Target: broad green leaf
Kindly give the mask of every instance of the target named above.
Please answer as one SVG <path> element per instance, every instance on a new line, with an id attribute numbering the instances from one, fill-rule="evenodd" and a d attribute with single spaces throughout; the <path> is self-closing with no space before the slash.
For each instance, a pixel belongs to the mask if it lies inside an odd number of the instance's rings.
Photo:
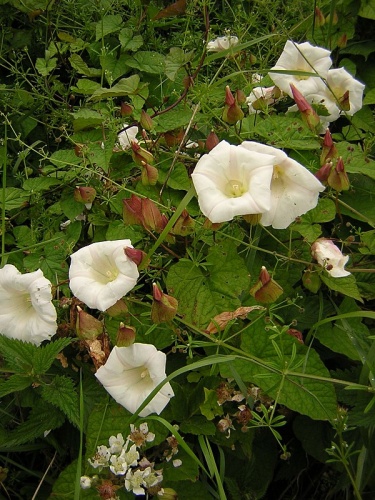
<path id="1" fill-rule="evenodd" d="M 129 72 L 129 68 L 126 63 L 128 58 L 127 54 L 122 54 L 118 59 L 113 53 L 100 56 L 100 62 L 104 72 L 107 82 L 111 85 L 116 80 L 122 76 Z"/>
<path id="2" fill-rule="evenodd" d="M 358 10 L 358 15 L 365 18 L 375 20 L 375 6 L 372 0 L 361 0 L 360 5 L 359 12 Z M 366 44 L 372 42 L 370 41 L 366 41 Z"/>
<path id="3" fill-rule="evenodd" d="M 108 15 L 103 17 L 96 25 L 96 41 L 100 40 L 109 34 L 119 31 L 123 22 L 122 16 L 119 14 L 115 15 Z"/>
<path id="4" fill-rule="evenodd" d="M 363 175 L 353 175 L 351 178 L 351 190 L 342 193 L 339 202 L 342 201 L 347 205 L 340 204 L 340 209 L 342 213 L 358 220 L 369 222 L 375 229 L 375 205 L 374 201 L 375 183 L 375 179 L 373 179 Z M 350 210 L 351 206 L 354 210 Z"/>
<path id="5" fill-rule="evenodd" d="M 135 51 L 143 45 L 143 39 L 141 35 L 135 35 L 133 34 L 133 30 L 129 28 L 122 28 L 119 34 L 119 40 L 123 50 L 128 51 Z"/>
<path id="6" fill-rule="evenodd" d="M 322 273 L 320 276 L 322 281 L 332 290 L 343 294 L 353 298 L 361 302 L 363 302 L 359 291 L 357 286 L 355 277 L 353 275 L 337 278 L 332 277 L 326 273 Z"/>
<path id="7" fill-rule="evenodd" d="M 21 226 L 17 226 L 13 229 L 13 233 L 15 237 L 17 242 L 17 246 L 21 248 L 24 248 L 36 242 L 35 235 L 29 226 L 19 225 Z"/>
<path id="8" fill-rule="evenodd" d="M 258 116 L 255 122 L 253 114 L 242 120 L 242 128 L 241 136 L 243 140 L 247 140 L 254 134 L 260 136 L 266 143 L 279 148 L 298 149 L 302 150 L 319 149 L 320 145 L 316 137 L 299 118 L 293 118 L 286 116 L 270 115 L 263 119 Z"/>
<path id="9" fill-rule="evenodd" d="M 108 229 L 106 233 L 106 239 L 109 240 L 130 239 L 133 245 L 141 241 L 144 237 L 144 231 L 140 228 L 132 226 L 125 226 L 123 222 L 118 220 L 114 221 L 110 221 L 108 225 Z"/>
<path id="10" fill-rule="evenodd" d="M 373 119 L 373 114 L 372 109 L 368 106 L 364 106 L 351 117 L 351 123 L 356 127 L 369 132 L 375 133 L 375 123 Z"/>
<path id="11" fill-rule="evenodd" d="M 68 219 L 73 220 L 79 215 L 82 213 L 83 207 L 82 203 L 79 202 L 74 199 L 73 194 L 71 192 L 71 196 L 61 200 L 60 205 L 62 209 L 64 214 Z"/>
<path id="12" fill-rule="evenodd" d="M 80 74 L 82 74 L 88 77 L 100 77 L 101 75 L 101 70 L 96 68 L 90 68 L 87 64 L 82 58 L 82 57 L 75 53 L 69 57 L 70 65 Z"/>
<path id="13" fill-rule="evenodd" d="M 358 173 L 365 174 L 375 180 L 375 161 L 367 157 L 359 145 L 354 145 L 344 141 L 337 142 L 337 149 L 339 154 L 343 159 L 346 171 L 349 173 Z"/>
<path id="14" fill-rule="evenodd" d="M 216 431 L 216 427 L 214 423 L 209 421 L 202 416 L 197 415 L 192 417 L 188 420 L 183 421 L 180 426 L 180 431 L 185 434 L 202 435 L 214 435 Z"/>
<path id="15" fill-rule="evenodd" d="M 30 194 L 18 188 L 10 187 L 4 189 L 5 193 L 5 209 L 8 210 L 18 209 L 22 207 L 26 207 L 28 205 L 28 201 Z M 0 196 L 0 207 L 2 207 L 2 196 Z"/>
<path id="16" fill-rule="evenodd" d="M 177 47 L 172 47 L 169 53 L 165 59 L 165 71 L 166 75 L 170 80 L 174 81 L 177 73 L 179 69 L 192 59 L 194 55 L 194 51 L 186 53 L 181 48 Z"/>
<path id="17" fill-rule="evenodd" d="M 41 191 L 48 190 L 52 187 L 57 185 L 61 185 L 61 180 L 51 177 L 46 177 L 38 176 L 40 177 L 26 179 L 23 184 L 23 189 L 32 193 Z"/>
<path id="18" fill-rule="evenodd" d="M 308 222 L 300 220 L 294 223 L 291 227 L 291 229 L 296 231 L 304 237 L 307 242 L 312 243 L 321 236 L 322 232 L 322 228 L 321 228 L 320 224 L 312 224 Z"/>
<path id="19" fill-rule="evenodd" d="M 375 255 L 375 230 L 370 230 L 372 231 L 361 232 L 360 236 L 362 245 L 359 249 L 359 253 L 366 254 Z"/>
<path id="20" fill-rule="evenodd" d="M 73 118 L 73 123 L 74 133 L 88 128 L 92 128 L 101 125 L 103 122 L 104 118 L 101 114 L 96 111 L 85 108 L 80 108 L 77 112 L 72 114 Z"/>
<path id="21" fill-rule="evenodd" d="M 43 248 L 39 248 L 35 253 L 31 253 L 24 258 L 24 266 L 30 270 L 35 270 L 39 268 L 42 270 L 46 278 L 50 280 L 53 284 L 57 284 L 60 281 L 65 281 L 68 277 L 68 265 L 66 262 L 66 258 L 71 252 L 70 242 L 66 241 L 65 237 L 51 243 L 47 243 Z"/>
<path id="22" fill-rule="evenodd" d="M 267 367 L 254 362 L 250 359 L 246 360 L 237 360 L 232 363 L 244 382 L 251 382 L 262 388 L 268 395 L 276 399 L 279 404 L 283 404 L 292 410 L 309 416 L 313 419 L 322 420 L 327 420 L 335 417 L 337 405 L 333 384 L 314 379 L 314 376 L 330 378 L 330 374 L 315 351 L 299 343 L 296 339 L 285 333 L 278 335 L 275 339 L 281 358 L 270 339 L 270 333 L 266 331 L 264 322 L 258 321 L 243 334 L 241 348 L 262 361 Z M 222 377 L 232 377 L 230 367 L 226 365 L 220 367 Z M 292 373 L 306 374 L 309 378 L 296 375 Z"/>
<path id="23" fill-rule="evenodd" d="M 128 66 L 141 71 L 152 74 L 160 74 L 164 73 L 165 69 L 165 57 L 161 54 L 157 52 L 149 51 L 137 51 L 132 57 L 128 58 L 126 62 Z"/>
<path id="24" fill-rule="evenodd" d="M 129 77 L 121 79 L 119 82 L 109 89 L 103 88 L 97 89 L 89 99 L 90 100 L 98 100 L 113 97 L 120 97 L 136 93 L 140 80 L 139 75 L 133 75 Z"/>
<path id="25" fill-rule="evenodd" d="M 72 86 L 71 90 L 76 93 L 86 95 L 90 95 L 94 93 L 97 90 L 101 88 L 100 84 L 91 80 L 85 79 L 81 79 L 77 81 L 77 85 L 76 87 Z"/>
<path id="26" fill-rule="evenodd" d="M 170 173 L 168 178 L 167 185 L 173 189 L 177 190 L 181 190 L 188 191 L 191 185 L 191 181 L 187 172 L 186 166 L 182 163 L 176 162 L 173 169 Z M 158 164 L 159 174 L 159 182 L 164 183 L 166 179 L 170 169 L 171 163 L 171 159 L 169 156 L 164 159 Z"/>
<path id="27" fill-rule="evenodd" d="M 48 59 L 46 58 L 37 58 L 35 65 L 35 67 L 39 73 L 43 76 L 47 76 L 50 73 L 56 68 L 57 62 L 57 58 L 53 57 Z"/>
<path id="28" fill-rule="evenodd" d="M 34 357 L 38 348 L 35 344 L 21 341 L 21 340 L 9 338 L 3 335 L 0 335 L 0 353 L 7 363 L 8 367 L 17 373 L 26 375 L 31 374 Z"/>
<path id="29" fill-rule="evenodd" d="M 203 416 L 205 416 L 207 420 L 211 421 L 217 416 L 223 415 L 223 408 L 218 403 L 218 399 L 216 390 L 210 390 L 205 387 L 204 390 L 205 398 L 204 402 L 200 406 L 200 410 Z"/>
<path id="30" fill-rule="evenodd" d="M 375 88 L 371 88 L 366 94 L 364 98 L 363 103 L 364 105 L 368 105 L 375 104 Z"/>
<path id="31" fill-rule="evenodd" d="M 154 118 L 155 131 L 160 133 L 169 131 L 180 128 L 188 124 L 192 116 L 192 111 L 190 107 L 180 105 L 167 113 L 162 114 Z"/>
<path id="32" fill-rule="evenodd" d="M 49 160 L 57 167 L 61 169 L 67 166 L 74 165 L 81 163 L 81 158 L 77 157 L 73 149 L 60 150 L 55 152 L 50 156 Z"/>
<path id="33" fill-rule="evenodd" d="M 41 388 L 41 394 L 43 399 L 49 403 L 50 403 L 62 411 L 74 425 L 79 426 L 79 414 L 78 395 L 73 380 L 65 376 L 56 375 L 48 385 L 43 385 Z"/>
<path id="34" fill-rule="evenodd" d="M 174 296 L 179 302 L 178 313 L 182 315 L 186 321 L 203 328 L 207 327 L 211 319 L 220 313 L 234 310 L 242 304 L 239 298 L 240 294 L 249 287 L 249 278 L 247 269 L 242 259 L 238 256 L 236 248 L 229 240 L 218 244 L 210 249 L 206 262 L 201 265 L 188 261 L 181 261 L 171 267 L 167 279 L 167 286 L 170 294 Z"/>
<path id="35" fill-rule="evenodd" d="M 331 199 L 325 198 L 320 198 L 316 207 L 305 214 L 301 216 L 302 221 L 311 223 L 321 223 L 328 222 L 334 219 L 336 215 L 336 208 L 335 203 Z"/>
<path id="36" fill-rule="evenodd" d="M 36 374 L 42 374 L 47 372 L 56 358 L 57 355 L 66 347 L 73 341 L 69 338 L 60 338 L 55 341 L 40 347 L 36 352 L 34 358 L 34 370 Z"/>

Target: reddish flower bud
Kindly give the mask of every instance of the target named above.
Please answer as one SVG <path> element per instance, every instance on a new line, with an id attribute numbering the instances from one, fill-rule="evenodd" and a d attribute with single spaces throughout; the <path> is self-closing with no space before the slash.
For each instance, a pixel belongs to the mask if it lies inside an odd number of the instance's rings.
<path id="1" fill-rule="evenodd" d="M 74 199 L 79 202 L 84 203 L 87 209 L 90 209 L 94 200 L 96 196 L 96 191 L 95 189 L 91 187 L 87 187 L 77 186 L 74 191 Z"/>
<path id="2" fill-rule="evenodd" d="M 332 162 L 328 162 L 319 169 L 315 174 L 315 175 L 320 182 L 325 183 L 327 182 L 329 176 L 333 166 L 333 164 Z"/>
<path id="3" fill-rule="evenodd" d="M 134 327 L 125 325 L 121 322 L 118 329 L 117 334 L 116 345 L 119 347 L 127 347 L 133 344 L 135 340 L 136 334 L 136 330 Z"/>
<path id="4" fill-rule="evenodd" d="M 153 121 L 151 117 L 147 112 L 142 109 L 141 113 L 140 122 L 141 126 L 146 130 L 148 131 L 152 130 L 153 126 Z"/>
<path id="5" fill-rule="evenodd" d="M 235 95 L 235 99 L 239 105 L 242 105 L 246 103 L 246 100 L 247 98 L 244 92 L 240 89 L 237 89 Z"/>
<path id="6" fill-rule="evenodd" d="M 168 147 L 175 147 L 180 145 L 184 137 L 185 133 L 183 129 L 178 129 L 180 130 L 171 131 L 164 133 L 164 138 L 166 143 Z"/>
<path id="7" fill-rule="evenodd" d="M 152 154 L 150 152 L 143 148 L 139 146 L 139 144 L 133 141 L 134 142 L 131 142 L 132 155 L 133 159 L 138 165 L 142 166 L 142 162 L 148 163 L 149 164 L 154 163 L 154 158 Z"/>
<path id="8" fill-rule="evenodd" d="M 233 96 L 230 90 L 229 86 L 226 86 L 226 92 L 225 105 L 222 117 L 223 121 L 229 124 L 234 124 L 238 121 L 243 119 L 244 114 L 239 105 L 237 101 Z"/>
<path id="9" fill-rule="evenodd" d="M 144 198 L 142 201 L 142 223 L 146 229 L 158 232 L 159 234 L 163 230 L 166 225 L 167 220 L 165 216 L 162 216 L 161 212 L 157 206 L 153 201 L 148 198 Z"/>
<path id="10" fill-rule="evenodd" d="M 78 314 L 77 312 L 76 330 L 78 337 L 82 340 L 93 340 L 97 338 L 103 331 L 103 324 L 98 320 L 89 314 L 84 311 L 78 306 L 77 307 Z"/>
<path id="11" fill-rule="evenodd" d="M 205 221 L 203 224 L 203 228 L 206 229 L 214 231 L 218 230 L 222 227 L 222 223 L 212 223 L 207 217 Z"/>
<path id="12" fill-rule="evenodd" d="M 131 116 L 134 110 L 132 106 L 129 104 L 125 102 L 122 102 L 120 106 L 120 112 L 123 117 Z"/>
<path id="13" fill-rule="evenodd" d="M 124 223 L 129 225 L 134 224 L 142 225 L 143 218 L 142 213 L 142 198 L 135 195 L 131 195 L 130 199 L 123 199 L 123 217 Z"/>
<path id="14" fill-rule="evenodd" d="M 304 344 L 304 342 L 302 334 L 300 331 L 292 328 L 289 328 L 286 333 L 296 338 L 299 342 L 299 343 Z"/>
<path id="15" fill-rule="evenodd" d="M 340 48 L 345 48 L 347 45 L 348 37 L 346 33 L 342 34 L 337 41 L 337 46 Z"/>
<path id="16" fill-rule="evenodd" d="M 328 185 L 334 189 L 339 192 L 349 190 L 350 186 L 350 182 L 343 163 L 342 157 L 339 157 L 336 166 L 331 171 L 329 176 L 327 180 Z"/>
<path id="17" fill-rule="evenodd" d="M 83 155 L 83 150 L 84 146 L 83 144 L 79 144 L 77 143 L 74 148 L 74 150 L 75 156 L 80 157 L 84 156 Z"/>
<path id="18" fill-rule="evenodd" d="M 212 129 L 208 136 L 206 141 L 205 146 L 208 151 L 211 151 L 214 147 L 218 145 L 220 141 L 219 140 L 218 136 L 216 134 Z"/>
<path id="19" fill-rule="evenodd" d="M 163 293 L 157 285 L 153 282 L 153 301 L 151 311 L 151 318 L 154 323 L 159 323 L 171 321 L 175 316 L 177 312 L 178 305 L 178 301 L 173 297 Z"/>
<path id="20" fill-rule="evenodd" d="M 271 278 L 265 266 L 262 266 L 258 281 L 250 290 L 250 294 L 259 302 L 268 304 L 274 302 L 283 294 L 283 290 L 281 286 L 275 281 Z"/>
<path id="21" fill-rule="evenodd" d="M 235 98 L 234 98 L 229 86 L 226 86 L 225 91 L 225 105 L 229 106 L 233 106 L 235 103 Z"/>
<path id="22" fill-rule="evenodd" d="M 331 133 L 330 133 L 329 129 L 327 129 L 324 138 L 322 148 L 322 152 L 320 158 L 320 164 L 323 165 L 337 157 L 338 152 L 336 147 L 332 139 Z"/>
<path id="23" fill-rule="evenodd" d="M 340 108 L 344 111 L 349 111 L 350 109 L 350 105 L 349 90 L 347 90 L 341 97 L 339 100 L 339 104 Z"/>
<path id="24" fill-rule="evenodd" d="M 331 23 L 332 25 L 336 25 L 338 22 L 338 15 L 336 11 L 336 9 L 333 13 L 333 16 L 329 15 L 325 17 L 327 18 L 325 19 L 326 23 Z"/>
<path id="25" fill-rule="evenodd" d="M 147 259 L 146 260 L 147 254 L 143 251 L 132 247 L 125 247 L 124 251 L 127 257 L 131 260 L 138 266 L 143 265 L 142 267 L 148 267 L 145 265 L 147 261 L 147 266 L 149 262 Z"/>
<path id="26" fill-rule="evenodd" d="M 194 232 L 195 224 L 195 222 L 190 216 L 186 209 L 184 209 L 174 225 L 172 230 L 173 234 L 181 236 L 186 236 Z"/>
<path id="27" fill-rule="evenodd" d="M 159 176 L 158 170 L 156 167 L 152 166 L 145 162 L 142 162 L 141 179 L 143 185 L 150 185 L 152 186 L 156 184 Z"/>
<path id="28" fill-rule="evenodd" d="M 299 90 L 292 84 L 290 84 L 293 96 L 298 108 L 301 113 L 303 120 L 312 131 L 317 132 L 320 126 L 320 119 L 316 112 L 308 102 Z"/>
<path id="29" fill-rule="evenodd" d="M 116 303 L 105 311 L 108 314 L 113 317 L 126 314 L 128 312 L 128 308 L 124 300 L 123 299 L 119 299 Z"/>
<path id="30" fill-rule="evenodd" d="M 326 21 L 324 16 L 322 12 L 319 7 L 315 7 L 315 11 L 314 24 L 316 28 L 320 27 L 324 25 Z"/>

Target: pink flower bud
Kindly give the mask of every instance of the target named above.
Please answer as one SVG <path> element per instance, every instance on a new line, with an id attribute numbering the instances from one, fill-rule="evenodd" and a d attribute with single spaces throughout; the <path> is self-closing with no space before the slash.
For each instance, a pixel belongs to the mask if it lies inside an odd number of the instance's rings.
<path id="1" fill-rule="evenodd" d="M 78 337 L 82 340 L 93 340 L 97 338 L 103 331 L 103 326 L 102 322 L 98 320 L 89 314 L 84 311 L 77 305 L 77 312 L 78 310 L 76 325 L 76 329 Z"/>
<path id="2" fill-rule="evenodd" d="M 123 299 L 119 299 L 114 305 L 108 308 L 105 312 L 111 316 L 114 317 L 125 314 L 128 312 L 128 308 L 124 300 Z"/>
<path id="3" fill-rule="evenodd" d="M 275 281 L 271 278 L 265 266 L 262 266 L 258 281 L 250 290 L 250 294 L 259 302 L 269 304 L 274 302 L 283 294 L 283 290 L 281 286 Z"/>
<path id="4" fill-rule="evenodd" d="M 348 37 L 346 33 L 342 34 L 337 41 L 337 46 L 342 49 L 343 47 L 344 49 L 347 45 Z"/>
<path id="5" fill-rule="evenodd" d="M 330 174 L 331 170 L 332 170 L 333 166 L 332 162 L 329 162 L 325 164 L 315 173 L 315 175 L 319 181 L 323 182 L 321 183 L 326 183 Z"/>
<path id="6" fill-rule="evenodd" d="M 154 158 L 152 154 L 148 151 L 140 146 L 139 145 L 139 144 L 133 141 L 134 142 L 131 142 L 132 155 L 133 159 L 137 164 L 141 166 L 143 161 L 144 162 L 149 164 L 154 163 Z"/>
<path id="7" fill-rule="evenodd" d="M 74 191 L 74 199 L 79 202 L 85 204 L 86 208 L 90 209 L 94 200 L 96 196 L 96 191 L 94 188 L 90 187 L 77 186 Z"/>
<path id="8" fill-rule="evenodd" d="M 134 343 L 136 335 L 136 330 L 134 327 L 125 325 L 121 322 L 119 326 L 119 328 L 117 332 L 117 336 L 116 345 L 119 347 L 128 347 Z"/>
<path id="9" fill-rule="evenodd" d="M 153 126 L 153 121 L 149 114 L 144 110 L 142 109 L 141 113 L 140 122 L 141 126 L 146 130 L 148 131 L 152 130 Z"/>
<path id="10" fill-rule="evenodd" d="M 349 190 L 350 186 L 350 182 L 343 163 L 342 157 L 339 157 L 336 166 L 331 171 L 329 175 L 327 180 L 327 184 L 334 189 L 339 192 Z"/>
<path id="11" fill-rule="evenodd" d="M 319 8 L 320 7 L 315 7 L 315 11 L 314 24 L 316 28 L 320 27 L 324 25 L 326 21 L 324 16 L 322 12 Z"/>
<path id="12" fill-rule="evenodd" d="M 151 311 L 151 318 L 154 323 L 159 323 L 171 321 L 175 316 L 177 312 L 178 305 L 178 301 L 173 297 L 163 293 L 157 285 L 153 282 L 153 301 Z"/>
<path id="13" fill-rule="evenodd" d="M 210 151 L 216 146 L 220 143 L 219 139 L 216 133 L 212 130 L 211 131 L 208 136 L 205 145 L 207 150 Z"/>
<path id="14" fill-rule="evenodd" d="M 329 129 L 327 129 L 324 138 L 322 148 L 322 152 L 320 158 L 320 164 L 323 165 L 337 157 L 338 152 L 336 147 L 332 139 L 331 133 L 330 133 Z"/>
<path id="15" fill-rule="evenodd" d="M 142 213 L 142 198 L 132 194 L 129 199 L 123 199 L 123 217 L 124 223 L 129 225 L 134 224 L 142 225 L 143 218 Z"/>
<path id="16" fill-rule="evenodd" d="M 316 112 L 308 102 L 299 90 L 292 84 L 290 86 L 292 91 L 293 97 L 302 116 L 302 119 L 313 132 L 317 132 L 317 130 L 320 126 L 320 119 Z"/>
<path id="17" fill-rule="evenodd" d="M 142 184 L 147 186 L 148 185 L 154 186 L 157 182 L 158 178 L 159 175 L 158 170 L 156 167 L 152 166 L 145 162 L 142 162 L 141 178 Z"/>
<path id="18" fill-rule="evenodd" d="M 234 124 L 238 121 L 244 119 L 244 114 L 239 105 L 237 101 L 233 96 L 230 90 L 229 86 L 226 87 L 226 92 L 225 105 L 222 117 L 223 121 L 229 124 Z"/>
<path id="19" fill-rule="evenodd" d="M 130 247 L 125 247 L 124 251 L 127 257 L 131 260 L 138 266 L 142 264 L 144 265 L 141 267 L 145 267 L 144 264 L 146 263 L 146 259 L 147 255 L 144 251 Z"/>
<path id="20" fill-rule="evenodd" d="M 131 116 L 134 110 L 132 106 L 129 104 L 125 102 L 122 102 L 120 106 L 120 112 L 123 117 Z"/>

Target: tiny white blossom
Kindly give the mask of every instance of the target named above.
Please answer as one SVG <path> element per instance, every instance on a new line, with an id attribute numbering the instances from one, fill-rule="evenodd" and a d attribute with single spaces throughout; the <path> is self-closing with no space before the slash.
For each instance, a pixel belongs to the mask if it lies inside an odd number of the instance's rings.
<path id="1" fill-rule="evenodd" d="M 97 447 L 97 451 L 94 457 L 92 457 L 93 459 L 88 460 L 92 467 L 96 468 L 103 467 L 108 467 L 111 454 L 109 448 L 103 445 Z"/>
<path id="2" fill-rule="evenodd" d="M 178 459 L 176 459 L 172 461 L 173 466 L 176 468 L 180 467 L 182 464 L 182 460 Z"/>
<path id="3" fill-rule="evenodd" d="M 219 37 L 207 43 L 207 51 L 210 52 L 220 52 L 228 49 L 237 45 L 239 41 L 238 37 L 234 36 L 222 36 L 224 37 Z"/>
<path id="4" fill-rule="evenodd" d="M 147 467 L 143 472 L 143 483 L 146 488 L 149 488 L 154 486 L 161 482 L 163 479 L 162 472 L 160 471 L 156 471 L 151 469 L 151 467 Z"/>
<path id="5" fill-rule="evenodd" d="M 129 467 L 126 458 L 126 453 L 124 449 L 123 449 L 120 455 L 112 455 L 110 458 L 110 464 L 111 462 L 110 468 L 111 472 L 116 475 L 125 475 Z"/>
<path id="6" fill-rule="evenodd" d="M 81 476 L 80 481 L 80 485 L 82 489 L 88 489 L 91 487 L 92 483 L 92 479 L 88 476 Z"/>
<path id="7" fill-rule="evenodd" d="M 129 469 L 126 475 L 125 480 L 125 487 L 128 491 L 132 491 L 136 495 L 144 495 L 145 491 L 143 487 L 142 487 L 144 483 L 143 476 L 144 478 L 144 471 L 138 470 L 137 469 L 134 473 L 131 468 Z"/>
<path id="8" fill-rule="evenodd" d="M 121 453 L 123 447 L 125 442 L 122 434 L 120 433 L 116 435 L 118 436 L 111 436 L 109 439 L 110 451 L 112 454 Z"/>
<path id="9" fill-rule="evenodd" d="M 136 466 L 137 466 L 139 458 L 139 453 L 136 448 L 136 446 L 134 443 L 130 448 L 125 454 L 126 462 L 127 462 L 129 467 Z"/>

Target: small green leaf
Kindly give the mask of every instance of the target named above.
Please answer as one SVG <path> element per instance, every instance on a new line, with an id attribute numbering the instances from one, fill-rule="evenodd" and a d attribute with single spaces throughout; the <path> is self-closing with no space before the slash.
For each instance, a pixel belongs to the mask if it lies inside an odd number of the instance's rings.
<path id="1" fill-rule="evenodd" d="M 74 120 L 73 124 L 74 132 L 77 132 L 88 128 L 92 128 L 100 125 L 103 123 L 104 117 L 99 113 L 93 110 L 82 108 L 76 112 L 72 114 Z"/>
<path id="2" fill-rule="evenodd" d="M 36 62 L 35 67 L 40 74 L 45 77 L 55 69 L 57 64 L 57 58 L 53 57 L 49 59 L 43 58 L 37 58 Z"/>
<path id="3" fill-rule="evenodd" d="M 192 112 L 191 108 L 184 106 L 179 106 L 174 109 L 168 112 L 160 115 L 154 119 L 155 131 L 160 133 L 169 131 L 180 128 L 187 125 L 191 121 Z"/>
<path id="4" fill-rule="evenodd" d="M 41 388 L 41 394 L 43 399 L 61 410 L 75 426 L 79 427 L 79 414 L 78 395 L 75 388 L 73 380 L 67 377 L 57 375 L 49 385 L 43 385 Z"/>
<path id="5" fill-rule="evenodd" d="M 133 75 L 129 77 L 121 79 L 119 82 L 109 89 L 103 88 L 97 89 L 89 99 L 90 100 L 98 100 L 106 98 L 115 97 L 120 97 L 125 96 L 136 93 L 140 80 L 139 75 Z"/>
<path id="6" fill-rule="evenodd" d="M 4 188 L 5 194 L 5 210 L 11 210 L 16 209 L 27 206 L 30 193 L 27 193 L 21 189 L 12 187 Z M 0 197 L 0 207 L 2 207 L 2 197 Z"/>
<path id="7" fill-rule="evenodd" d="M 128 58 L 126 62 L 128 66 L 141 71 L 152 74 L 160 74 L 164 73 L 165 69 L 165 57 L 161 54 L 156 52 L 150 51 L 138 51 L 132 57 Z"/>
<path id="8" fill-rule="evenodd" d="M 217 394 L 215 390 L 211 390 L 204 387 L 205 400 L 200 406 L 200 410 L 203 416 L 205 416 L 209 421 L 213 420 L 217 416 L 221 416 L 223 413 L 223 408 L 218 403 L 218 399 Z"/>
<path id="9" fill-rule="evenodd" d="M 87 79 L 81 79 L 77 81 L 77 85 L 76 87 L 72 86 L 71 90 L 76 93 L 86 95 L 90 95 L 94 93 L 97 90 L 101 88 L 100 84 L 97 82 L 92 81 Z"/>
<path id="10" fill-rule="evenodd" d="M 322 273 L 320 276 L 322 281 L 326 284 L 326 286 L 332 290 L 343 294 L 353 298 L 363 303 L 363 301 L 357 286 L 355 277 L 353 275 L 337 278 L 332 277 L 326 273 Z"/>
<path id="11" fill-rule="evenodd" d="M 170 80 L 174 81 L 177 73 L 179 69 L 192 59 L 194 55 L 194 51 L 188 52 L 190 53 L 185 53 L 182 48 L 176 47 L 172 47 L 169 53 L 165 59 L 165 71 L 166 75 Z"/>
<path id="12" fill-rule="evenodd" d="M 143 45 L 143 39 L 141 35 L 135 35 L 134 37 L 133 30 L 129 28 L 122 28 L 119 34 L 119 40 L 123 50 L 126 51 L 135 51 Z"/>
<path id="13" fill-rule="evenodd" d="M 88 77 L 99 77 L 101 74 L 101 70 L 96 68 L 89 68 L 85 61 L 84 61 L 80 55 L 73 53 L 69 58 L 70 63 L 73 68 L 80 74 L 82 74 Z"/>
<path id="14" fill-rule="evenodd" d="M 48 190 L 52 187 L 57 185 L 61 185 L 61 181 L 58 179 L 50 177 L 44 177 L 38 176 L 40 177 L 26 179 L 23 184 L 23 189 L 32 193 L 40 192 L 41 191 Z"/>
<path id="15" fill-rule="evenodd" d="M 8 367 L 18 373 L 27 375 L 31 373 L 33 364 L 34 357 L 38 348 L 35 344 L 21 341 L 21 340 L 9 338 L 3 335 L 0 335 L 0 351 L 2 356 L 6 361 Z"/>
<path id="16" fill-rule="evenodd" d="M 43 346 L 39 347 L 35 354 L 34 359 L 34 370 L 36 374 L 42 374 L 48 371 L 54 361 L 59 353 L 67 346 L 71 343 L 71 339 L 67 338 L 60 338 Z"/>
<path id="17" fill-rule="evenodd" d="M 119 14 L 115 15 L 108 15 L 103 17 L 96 25 L 95 32 L 96 30 L 96 41 L 99 41 L 107 35 L 119 31 L 123 23 L 122 16 Z"/>
<path id="18" fill-rule="evenodd" d="M 0 397 L 4 397 L 5 395 L 10 394 L 14 392 L 20 391 L 30 386 L 34 382 L 34 378 L 30 376 L 15 374 L 16 375 L 11 375 L 8 379 L 4 381 L 0 381 Z"/>
<path id="19" fill-rule="evenodd" d="M 207 419 L 202 416 L 197 415 L 193 417 L 188 420 L 182 422 L 180 426 L 180 431 L 183 433 L 197 435 L 214 435 L 216 431 L 216 427 L 213 422 L 207 421 Z"/>

